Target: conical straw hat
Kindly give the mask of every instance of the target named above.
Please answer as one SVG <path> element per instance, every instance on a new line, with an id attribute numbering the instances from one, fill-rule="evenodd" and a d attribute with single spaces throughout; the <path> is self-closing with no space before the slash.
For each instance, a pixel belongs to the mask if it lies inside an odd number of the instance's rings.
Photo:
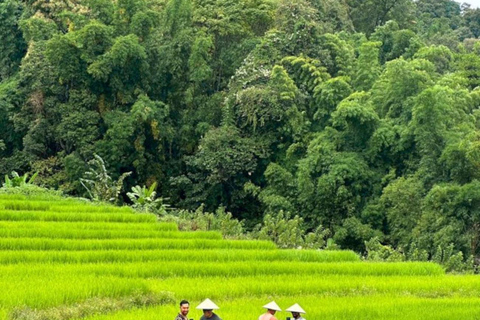
<path id="1" fill-rule="evenodd" d="M 273 301 L 263 306 L 263 308 L 270 309 L 268 310 L 282 311 L 279 306 L 274 302 L 276 301 Z"/>
<path id="2" fill-rule="evenodd" d="M 196 309 L 207 310 L 216 310 L 220 308 L 214 303 L 214 302 L 207 298 L 200 304 L 196 307 Z"/>
<path id="3" fill-rule="evenodd" d="M 304 314 L 306 314 L 306 313 L 303 309 L 299 304 L 294 304 L 294 305 L 290 307 L 287 309 L 285 310 L 288 312 L 296 312 Z"/>

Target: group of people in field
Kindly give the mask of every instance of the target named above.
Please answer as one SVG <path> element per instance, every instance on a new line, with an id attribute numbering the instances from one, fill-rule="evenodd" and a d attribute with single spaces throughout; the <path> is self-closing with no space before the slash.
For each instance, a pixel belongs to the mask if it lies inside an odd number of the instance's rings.
<path id="1" fill-rule="evenodd" d="M 203 315 L 199 320 L 223 320 L 213 311 L 220 309 L 214 302 L 209 299 L 206 299 L 195 308 L 203 311 Z M 273 301 L 262 307 L 268 310 L 263 314 L 259 316 L 258 320 L 279 320 L 275 317 L 276 311 L 282 311 L 278 305 Z M 285 310 L 292 313 L 292 318 L 288 317 L 287 320 L 307 320 L 300 315 L 303 314 L 307 314 L 299 304 L 295 304 Z M 189 301 L 183 299 L 180 303 L 180 311 L 175 320 L 194 320 L 192 319 L 188 319 L 188 315 L 190 307 Z"/>

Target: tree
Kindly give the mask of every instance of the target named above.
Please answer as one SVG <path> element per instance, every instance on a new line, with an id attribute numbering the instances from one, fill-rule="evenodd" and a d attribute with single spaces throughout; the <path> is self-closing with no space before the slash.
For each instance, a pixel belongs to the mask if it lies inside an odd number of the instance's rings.
<path id="1" fill-rule="evenodd" d="M 55 69 L 58 80 L 61 85 L 74 86 L 77 79 L 81 79 L 85 77 L 85 66 L 83 66 L 80 57 L 80 51 L 71 35 L 67 34 L 68 35 L 57 35 L 48 41 L 46 45 L 45 55 L 51 64 Z"/>
<path id="2" fill-rule="evenodd" d="M 256 169 L 258 161 L 264 157 L 261 146 L 254 139 L 242 137 L 236 128 L 225 124 L 224 126 L 210 130 L 201 141 L 197 153 L 186 160 L 187 164 L 191 169 L 190 173 L 187 177 L 192 185 L 187 192 L 188 202 L 199 203 L 204 203 L 207 207 L 214 207 L 220 203 L 228 209 L 234 212 L 239 212 L 244 213 L 245 208 L 248 208 L 246 195 L 242 188 Z"/>
<path id="3" fill-rule="evenodd" d="M 457 142 L 449 143 L 444 149 L 440 158 L 441 164 L 445 167 L 447 178 L 452 181 L 463 184 L 473 182 L 471 181 L 480 179 L 479 164 L 480 159 L 479 148 L 479 135 L 478 131 L 473 131 Z"/>
<path id="4" fill-rule="evenodd" d="M 354 50 L 346 41 L 333 34 L 325 34 L 319 37 L 320 45 L 320 60 L 327 69 L 328 73 L 332 76 L 351 76 L 354 63 Z"/>
<path id="5" fill-rule="evenodd" d="M 382 43 L 380 50 L 380 60 L 383 65 L 387 61 L 399 58 L 399 57 L 410 58 L 423 46 L 422 42 L 416 34 L 411 30 L 405 29 L 401 29 L 399 25 L 396 21 L 388 21 L 385 25 L 377 27 L 371 36 L 371 40 L 378 41 Z"/>
<path id="6" fill-rule="evenodd" d="M 98 59 L 88 66 L 88 72 L 96 80 L 107 84 L 113 95 L 112 97 L 115 102 L 121 105 L 134 102 L 134 92 L 145 87 L 144 77 L 147 73 L 148 66 L 145 48 L 140 45 L 138 37 L 132 34 L 129 35 L 117 37 L 112 46 L 105 54 L 101 55 Z"/>
<path id="7" fill-rule="evenodd" d="M 341 224 L 342 220 L 351 216 L 359 215 L 369 195 L 372 181 L 372 173 L 367 164 L 360 155 L 354 152 L 338 152 L 334 143 L 336 132 L 330 128 L 317 135 L 308 146 L 306 157 L 299 161 L 297 175 L 298 201 L 302 216 L 308 225 L 323 225 L 330 229 Z"/>
<path id="8" fill-rule="evenodd" d="M 81 155 L 87 157 L 94 153 L 94 144 L 101 136 L 100 128 L 101 118 L 100 114 L 95 109 L 96 97 L 90 93 L 86 92 L 80 92 L 75 89 L 70 92 L 69 103 L 59 104 L 57 110 L 57 114 L 60 119 L 59 123 L 55 126 L 55 139 L 63 151 L 69 154 L 75 151 Z"/>
<path id="9" fill-rule="evenodd" d="M 168 119 L 169 109 L 164 103 L 151 100 L 147 95 L 141 95 L 131 107 L 130 112 L 114 111 L 106 113 L 103 118 L 106 126 L 106 131 L 102 139 L 97 141 L 95 149 L 100 152 L 108 162 L 112 164 L 112 168 L 115 173 L 135 169 L 135 176 L 144 181 L 154 181 L 162 177 L 162 164 L 166 156 L 166 150 L 173 135 Z"/>
<path id="10" fill-rule="evenodd" d="M 353 90 L 348 82 L 349 79 L 345 77 L 336 77 L 326 81 L 317 86 L 313 95 L 314 103 L 314 112 L 313 116 L 314 124 L 319 124 L 318 128 L 323 129 L 329 123 L 332 113 L 343 100 L 352 94 Z"/>
<path id="11" fill-rule="evenodd" d="M 474 49 L 470 51 L 464 50 L 463 54 L 457 55 L 456 64 L 457 62 L 457 68 L 460 72 L 461 75 L 467 79 L 469 88 L 473 89 L 480 86 L 480 73 L 479 69 L 480 63 L 480 58 L 477 53 L 480 52 L 480 43 L 475 43 L 473 48 Z"/>
<path id="12" fill-rule="evenodd" d="M 22 36 L 22 33 L 19 27 L 19 21 L 23 10 L 23 6 L 19 1 L 13 0 L 7 0 L 0 3 L 0 82 L 6 79 L 16 73 L 20 64 L 20 62 L 26 52 L 26 44 Z"/>
<path id="13" fill-rule="evenodd" d="M 355 88 L 359 91 L 367 91 L 371 88 L 373 84 L 377 79 L 381 72 L 381 66 L 379 62 L 379 49 L 382 44 L 381 42 L 365 42 L 360 46 L 359 51 L 359 56 L 356 63 L 354 76 L 353 81 Z"/>
<path id="14" fill-rule="evenodd" d="M 431 253 L 435 252 L 438 246 L 446 248 L 453 242 L 454 250 L 463 252 L 465 256 L 473 255 L 478 258 L 480 239 L 480 216 L 478 211 L 479 191 L 479 181 L 475 181 L 461 186 L 456 184 L 440 185 L 433 187 L 425 198 L 423 214 L 417 226 L 414 231 L 418 246 L 425 249 Z"/>
<path id="15" fill-rule="evenodd" d="M 338 129 L 342 138 L 342 146 L 347 150 L 361 150 L 366 147 L 367 144 L 376 127 L 379 118 L 373 107 L 369 102 L 368 95 L 362 92 L 363 93 L 355 93 L 340 102 L 337 108 L 332 114 L 332 124 L 334 128 Z"/>
<path id="16" fill-rule="evenodd" d="M 394 120 L 399 123 L 408 123 L 412 116 L 412 99 L 419 93 L 427 87 L 432 84 L 432 73 L 434 68 L 432 64 L 424 63 L 421 61 L 407 61 L 403 59 L 397 59 L 390 62 L 386 63 L 385 69 L 378 80 L 372 87 L 372 101 L 378 114 L 382 118 L 386 117 Z"/>
<path id="17" fill-rule="evenodd" d="M 377 0 L 357 1 L 349 0 L 348 2 L 351 8 L 351 12 L 350 14 L 354 25 L 357 32 L 362 32 L 368 35 L 372 33 L 375 29 L 375 28 L 384 24 L 390 20 L 394 20 L 401 24 L 407 24 L 411 18 L 412 13 L 412 2 L 407 0 Z"/>
<path id="18" fill-rule="evenodd" d="M 388 238 L 390 243 L 395 247 L 407 248 L 415 239 L 411 231 L 416 227 L 422 213 L 422 204 L 425 194 L 425 190 L 421 181 L 415 177 L 400 177 L 392 182 L 383 189 L 380 200 L 382 208 L 386 212 L 386 216 L 388 224 Z"/>
<path id="19" fill-rule="evenodd" d="M 21 101 L 21 96 L 19 93 L 19 84 L 18 79 L 13 78 L 8 81 L 3 81 L 0 85 L 0 126 L 2 129 L 0 133 L 0 139 L 2 142 L 2 147 L 0 150 L 0 159 L 5 158 L 21 148 L 22 140 L 22 135 L 16 132 L 14 124 L 12 120 L 15 108 Z"/>
<path id="20" fill-rule="evenodd" d="M 473 124 L 468 115 L 471 104 L 470 96 L 465 90 L 458 92 L 456 90 L 444 87 L 436 86 L 427 89 L 418 96 L 412 114 L 412 128 L 417 146 L 421 156 L 421 170 L 424 181 L 432 182 L 440 179 L 443 168 L 438 164 L 443 150 L 449 141 L 455 141 L 455 138 L 473 129 Z"/>
<path id="21" fill-rule="evenodd" d="M 466 26 L 470 31 L 475 38 L 479 38 L 480 36 L 480 9 L 477 8 L 473 9 L 468 8 L 470 9 L 465 10 L 463 17 L 464 18 L 464 22 Z"/>
<path id="22" fill-rule="evenodd" d="M 428 60 L 434 64 L 438 73 L 443 74 L 448 72 L 452 69 L 453 65 L 454 56 L 450 49 L 444 46 L 431 46 L 422 48 L 415 54 L 414 58 Z"/>
<path id="23" fill-rule="evenodd" d="M 309 57 L 316 58 L 315 53 L 318 43 L 318 35 L 325 31 L 320 23 L 320 12 L 310 2 L 303 0 L 298 1 L 286 0 L 282 0 L 277 9 L 277 17 L 275 20 L 275 28 L 282 32 L 285 36 L 283 45 L 284 47 L 284 55 L 298 56 L 302 53 Z"/>
<path id="24" fill-rule="evenodd" d="M 419 0 L 414 4 L 416 5 L 417 15 L 425 25 L 426 28 L 429 24 L 431 25 L 433 20 L 439 19 L 446 18 L 450 27 L 454 29 L 458 28 L 460 24 L 460 20 L 461 10 L 460 3 L 452 0 Z"/>

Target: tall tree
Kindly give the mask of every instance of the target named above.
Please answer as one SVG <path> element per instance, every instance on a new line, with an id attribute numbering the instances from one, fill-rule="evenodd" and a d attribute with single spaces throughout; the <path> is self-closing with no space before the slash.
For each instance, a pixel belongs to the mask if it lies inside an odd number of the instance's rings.
<path id="1" fill-rule="evenodd" d="M 350 5 L 351 9 L 350 15 L 356 30 L 356 31 L 365 33 L 368 35 L 374 32 L 375 28 L 384 24 L 390 20 L 396 20 L 400 25 L 405 26 L 409 24 L 412 17 L 413 9 L 413 2 L 409 0 L 375 0 L 357 1 L 349 0 L 348 3 Z"/>
<path id="2" fill-rule="evenodd" d="M 8 0 L 0 2 L 0 82 L 17 72 L 21 60 L 25 54 L 26 50 L 26 44 L 23 38 L 19 25 L 20 18 L 24 7 L 18 0 Z"/>

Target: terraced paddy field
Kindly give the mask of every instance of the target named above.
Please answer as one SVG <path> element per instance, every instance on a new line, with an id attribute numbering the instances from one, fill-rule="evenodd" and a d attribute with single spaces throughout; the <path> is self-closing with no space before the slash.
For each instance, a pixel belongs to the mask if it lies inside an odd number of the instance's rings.
<path id="1" fill-rule="evenodd" d="M 480 319 L 480 276 L 446 275 L 440 266 L 429 263 L 370 263 L 362 261 L 353 252 L 339 251 L 279 250 L 270 242 L 224 240 L 217 232 L 179 232 L 174 224 L 159 223 L 153 215 L 135 213 L 127 208 L 94 205 L 71 199 L 0 195 L 0 319 L 58 319 L 121 320 L 174 319 L 181 299 L 188 299 L 192 305 L 189 318 L 198 320 L 202 314 L 193 307 L 208 297 L 220 306 L 219 315 L 225 320 L 257 319 L 263 311 L 262 305 L 274 299 L 283 309 L 297 302 L 307 311 L 306 319 Z M 290 313 L 280 312 L 277 317 L 284 320 Z"/>

